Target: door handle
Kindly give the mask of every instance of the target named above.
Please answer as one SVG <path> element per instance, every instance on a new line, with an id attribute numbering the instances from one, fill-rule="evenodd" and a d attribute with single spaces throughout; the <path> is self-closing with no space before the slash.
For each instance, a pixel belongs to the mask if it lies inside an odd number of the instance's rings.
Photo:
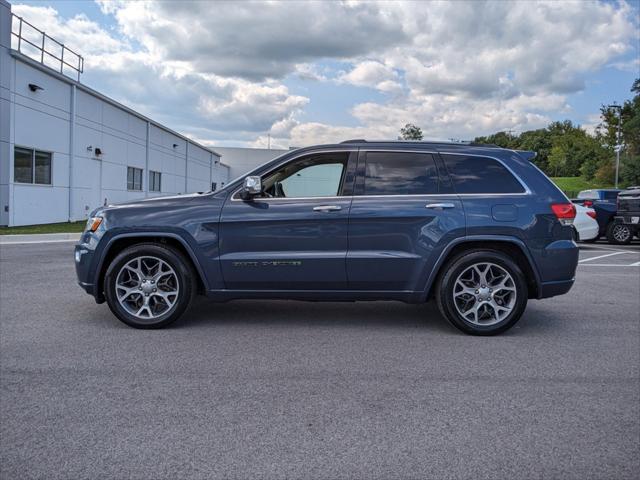
<path id="1" fill-rule="evenodd" d="M 430 203 L 425 206 L 425 208 L 432 209 L 444 209 L 453 208 L 456 206 L 452 203 Z"/>
<path id="2" fill-rule="evenodd" d="M 338 211 L 342 209 L 342 207 L 341 206 L 331 205 L 324 205 L 322 206 L 317 206 L 313 208 L 314 211 L 321 212 L 325 212 Z"/>

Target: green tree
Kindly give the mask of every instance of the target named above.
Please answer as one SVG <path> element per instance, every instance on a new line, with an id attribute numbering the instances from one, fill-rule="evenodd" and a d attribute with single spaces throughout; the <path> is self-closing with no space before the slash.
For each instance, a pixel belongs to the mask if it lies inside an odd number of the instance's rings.
<path id="1" fill-rule="evenodd" d="M 404 127 L 400 129 L 401 139 L 406 140 L 423 140 L 423 135 L 422 130 L 417 126 L 408 122 Z"/>
<path id="2" fill-rule="evenodd" d="M 547 129 L 538 129 L 536 130 L 526 131 L 521 134 L 520 133 L 518 149 L 532 151 L 537 153 L 534 163 L 541 169 L 546 172 L 548 169 L 548 159 L 552 146 L 552 139 Z"/>
<path id="3" fill-rule="evenodd" d="M 624 159 L 624 161 L 621 160 L 620 175 L 624 183 L 628 185 L 640 185 L 640 155 L 636 155 L 634 156 L 630 156 Z"/>
<path id="4" fill-rule="evenodd" d="M 614 170 L 615 148 L 617 141 L 617 134 L 618 124 L 621 120 L 621 139 L 620 179 L 627 184 L 638 184 L 640 179 L 640 141 L 640 77 L 634 81 L 630 91 L 635 94 L 632 99 L 624 102 L 620 110 L 602 105 L 601 110 L 601 122 L 597 128 L 596 132 L 609 154 L 607 160 L 610 170 Z M 608 170 L 603 166 L 602 176 Z"/>
<path id="5" fill-rule="evenodd" d="M 492 144 L 503 148 L 518 149 L 518 137 L 512 135 L 508 132 L 502 131 L 485 137 L 477 137 L 474 141 L 475 143 Z"/>
<path id="6" fill-rule="evenodd" d="M 567 159 L 567 154 L 566 150 L 564 146 L 558 145 L 552 146 L 552 148 L 548 158 L 548 168 L 551 174 L 556 177 L 560 176 L 564 176 Z"/>

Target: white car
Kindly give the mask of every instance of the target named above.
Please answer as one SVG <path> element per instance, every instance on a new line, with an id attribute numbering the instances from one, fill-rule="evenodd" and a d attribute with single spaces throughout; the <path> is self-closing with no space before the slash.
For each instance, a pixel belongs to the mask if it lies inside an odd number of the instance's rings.
<path id="1" fill-rule="evenodd" d="M 576 216 L 573 225 L 577 232 L 579 241 L 587 241 L 597 239 L 599 235 L 599 226 L 596 220 L 596 213 L 594 209 L 585 207 L 575 203 L 576 211 Z"/>

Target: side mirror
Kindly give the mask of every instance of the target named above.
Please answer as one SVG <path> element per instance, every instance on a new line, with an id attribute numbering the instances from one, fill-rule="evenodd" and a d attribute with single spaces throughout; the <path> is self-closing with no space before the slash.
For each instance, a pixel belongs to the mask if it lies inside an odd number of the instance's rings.
<path id="1" fill-rule="evenodd" d="M 258 176 L 247 176 L 244 180 L 243 187 L 240 193 L 241 198 L 247 200 L 252 198 L 262 193 L 262 187 L 261 178 Z"/>

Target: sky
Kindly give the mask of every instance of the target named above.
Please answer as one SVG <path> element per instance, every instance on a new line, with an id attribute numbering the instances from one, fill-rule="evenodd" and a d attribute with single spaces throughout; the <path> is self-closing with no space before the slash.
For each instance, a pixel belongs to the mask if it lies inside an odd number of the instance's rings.
<path id="1" fill-rule="evenodd" d="M 544 127 L 551 121 L 569 119 L 591 131 L 598 123 L 600 105 L 629 100 L 631 83 L 640 75 L 639 1 L 468 1 L 442 2 L 420 1 L 368 2 L 346 1 L 284 2 L 67 0 L 12 2 L 12 11 L 83 56 L 86 64 L 80 82 L 206 145 L 262 147 L 283 148 L 341 141 L 350 138 L 395 139 L 406 122 L 421 126 L 426 139 L 469 139 L 503 130 L 519 132 Z"/>

